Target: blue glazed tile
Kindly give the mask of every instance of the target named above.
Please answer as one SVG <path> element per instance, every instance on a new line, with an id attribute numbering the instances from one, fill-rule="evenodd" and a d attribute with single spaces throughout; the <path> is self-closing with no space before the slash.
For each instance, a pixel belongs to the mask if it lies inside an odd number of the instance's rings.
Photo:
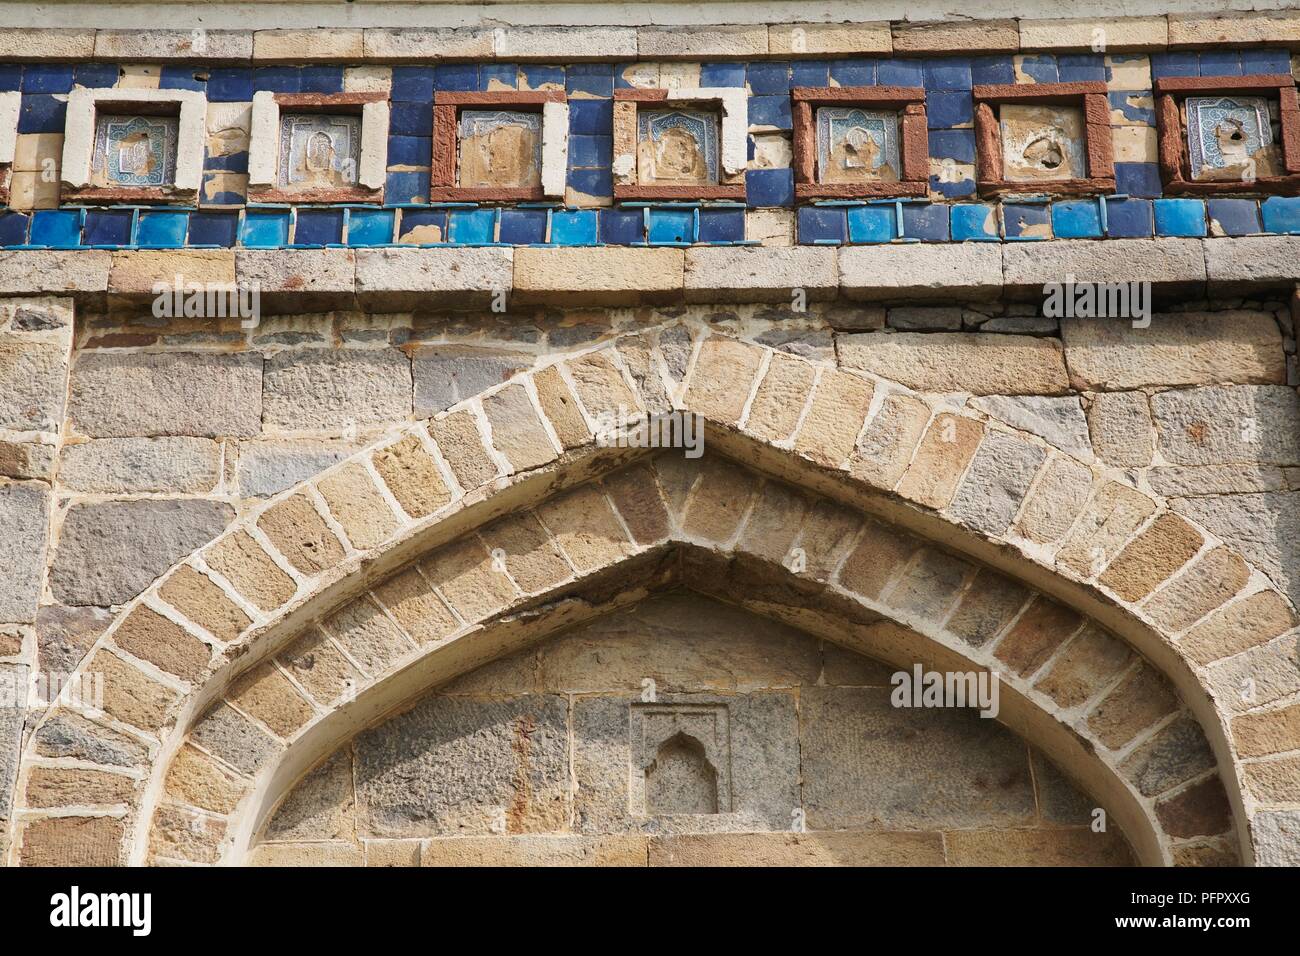
<path id="1" fill-rule="evenodd" d="M 474 64 L 444 64 L 435 67 L 435 89 L 439 91 L 458 91 L 463 92 L 476 91 L 478 87 L 478 67 Z"/>
<path id="2" fill-rule="evenodd" d="M 519 245 L 544 243 L 546 239 L 547 213 L 546 209 L 502 209 L 499 233 L 499 242 Z"/>
<path id="3" fill-rule="evenodd" d="M 204 171 L 222 171 L 242 174 L 247 173 L 249 153 L 245 150 L 222 156 L 205 155 Z"/>
<path id="4" fill-rule="evenodd" d="M 995 241 L 1000 240 L 997 211 L 997 207 L 992 204 L 971 203 L 967 204 L 953 204 L 951 211 L 951 237 L 953 241 L 975 240 L 980 241 Z"/>
<path id="5" fill-rule="evenodd" d="M 1153 203 L 1154 207 L 1156 234 L 1161 236 L 1202 237 L 1207 233 L 1204 201 L 1197 199 L 1156 199 Z"/>
<path id="6" fill-rule="evenodd" d="M 597 241 L 597 210 L 557 210 L 552 213 L 550 241 L 558 245 L 571 246 L 595 245 Z"/>
<path id="7" fill-rule="evenodd" d="M 514 64 L 482 64 L 479 69 L 478 82 L 480 91 L 516 90 L 518 81 L 518 66 Z"/>
<path id="8" fill-rule="evenodd" d="M 1122 238 L 1144 238 L 1154 235 L 1152 201 L 1147 199 L 1110 200 L 1106 199 L 1107 221 L 1106 233 L 1108 237 Z"/>
<path id="9" fill-rule="evenodd" d="M 931 242 L 944 242 L 949 240 L 949 205 L 934 203 L 906 203 L 902 205 L 903 219 L 902 237 Z"/>
<path id="10" fill-rule="evenodd" d="M 428 201 L 431 175 L 428 169 L 423 170 L 393 171 L 387 173 L 384 197 L 385 205 L 408 203 L 422 203 Z"/>
<path id="11" fill-rule="evenodd" d="M 303 66 L 300 70 L 300 90 L 304 93 L 332 94 L 344 92 L 344 72 L 342 66 L 322 65 Z"/>
<path id="12" fill-rule="evenodd" d="M 962 198 L 975 195 L 977 189 L 976 184 L 973 178 L 965 177 L 955 180 L 943 173 L 930 175 L 929 180 L 931 190 L 947 198 Z"/>
<path id="13" fill-rule="evenodd" d="M 1180 52 L 1154 53 L 1150 55 L 1151 74 L 1153 79 L 1164 77 L 1191 76 L 1199 76 L 1199 58 L 1197 52 Z"/>
<path id="14" fill-rule="evenodd" d="M 130 244 L 134 212 L 129 209 L 87 209 L 83 232 L 82 244 L 86 246 L 121 246 Z"/>
<path id="15" fill-rule="evenodd" d="M 1224 76 L 1240 76 L 1242 71 L 1240 52 L 1233 50 L 1202 51 L 1199 55 L 1199 75 L 1203 77 Z"/>
<path id="16" fill-rule="evenodd" d="M 1258 203 L 1252 199 L 1209 198 L 1207 202 L 1207 213 L 1211 222 L 1217 224 L 1222 233 L 1231 236 L 1251 235 L 1260 232 L 1262 228 Z"/>
<path id="17" fill-rule="evenodd" d="M 605 244 L 626 245 L 644 242 L 644 222 L 642 209 L 607 208 L 599 210 L 599 233 L 600 241 Z"/>
<path id="18" fill-rule="evenodd" d="M 90 89 L 111 88 L 115 85 L 120 75 L 119 67 L 115 64 L 109 63 L 84 63 L 76 66 L 74 73 L 74 84 L 82 86 Z M 0 89 L 6 88 L 0 85 Z"/>
<path id="19" fill-rule="evenodd" d="M 933 129 L 945 129 L 973 123 L 973 95 L 967 91 L 936 91 L 926 95 L 926 109 L 928 128 Z"/>
<path id="20" fill-rule="evenodd" d="M 582 194 L 593 197 L 608 197 L 613 195 L 612 175 L 610 168 L 583 168 L 569 170 L 566 181 L 569 187 Z"/>
<path id="21" fill-rule="evenodd" d="M 570 116 L 570 134 L 604 135 L 608 136 L 612 135 L 612 100 L 598 99 L 594 100 L 577 100 L 569 102 Z"/>
<path id="22" fill-rule="evenodd" d="M 397 239 L 398 243 L 424 244 L 447 241 L 448 212 L 444 209 L 408 208 L 402 210 Z"/>
<path id="23" fill-rule="evenodd" d="M 612 137 L 607 135 L 576 135 L 569 138 L 569 164 L 574 167 L 603 167 L 611 164 L 612 154 Z"/>
<path id="24" fill-rule="evenodd" d="M 972 61 L 972 80 L 975 85 L 1009 85 L 1015 82 L 1014 66 L 1010 54 L 975 57 Z"/>
<path id="25" fill-rule="evenodd" d="M 413 102 L 395 101 L 390 104 L 390 135 L 422 137 L 431 137 L 433 113 L 431 105 L 426 102 Z"/>
<path id="26" fill-rule="evenodd" d="M 23 67 L 17 64 L 0 64 L 0 92 L 16 92 L 21 90 Z M 116 76 L 116 70 L 113 75 Z"/>
<path id="27" fill-rule="evenodd" d="M 566 88 L 569 93 L 582 92 L 601 97 L 611 97 L 614 85 L 613 72 L 613 65 L 608 63 L 588 63 L 569 66 L 566 70 Z"/>
<path id="28" fill-rule="evenodd" d="M 288 244 L 289 210 L 260 210 L 246 209 L 240 228 L 240 244 L 245 247 L 258 248 L 270 248 L 281 247 Z"/>
<path id="29" fill-rule="evenodd" d="M 349 210 L 346 241 L 349 246 L 374 246 L 393 243 L 395 220 L 395 209 L 366 209 L 354 208 Z"/>
<path id="30" fill-rule="evenodd" d="M 1053 235 L 1057 238 L 1092 238 L 1101 237 L 1103 233 L 1099 201 L 1094 199 L 1057 202 L 1053 204 L 1051 214 Z"/>
<path id="31" fill-rule="evenodd" d="M 163 248 L 179 248 L 185 245 L 189 216 L 189 212 L 178 210 L 141 210 L 136 238 L 137 244 L 142 247 Z"/>
<path id="32" fill-rule="evenodd" d="M 925 73 L 923 61 L 919 60 L 894 59 L 880 61 L 877 71 L 877 81 L 879 85 L 886 86 L 921 87 L 925 85 Z"/>
<path id="33" fill-rule="evenodd" d="M 1144 125 L 1156 126 L 1156 121 L 1153 98 L 1150 91 L 1112 91 L 1107 94 L 1110 110 L 1119 110 L 1126 119 L 1132 120 Z M 1140 105 L 1131 101 L 1135 99 L 1140 100 Z"/>
<path id="34" fill-rule="evenodd" d="M 394 101 L 431 102 L 433 98 L 435 71 L 433 67 L 421 66 L 393 66 L 392 71 L 392 83 L 390 99 Z"/>
<path id="35" fill-rule="evenodd" d="M 22 92 L 27 93 L 63 94 L 71 91 L 73 84 L 73 66 L 69 64 L 53 64 L 31 63 L 24 68 L 22 80 Z"/>
<path id="36" fill-rule="evenodd" d="M 293 237 L 294 245 L 311 245 L 320 246 L 341 244 L 343 240 L 344 210 L 340 208 L 298 208 Z"/>
<path id="37" fill-rule="evenodd" d="M 1046 239 L 1051 237 L 1049 208 L 1046 204 L 1016 203 L 1003 203 L 1002 212 L 1005 237 L 1021 239 Z"/>
<path id="38" fill-rule="evenodd" d="M 691 209 L 676 209 L 650 208 L 648 240 L 651 244 L 673 244 L 690 243 L 694 241 L 695 210 Z"/>
<path id="39" fill-rule="evenodd" d="M 1099 54 L 1078 54 L 1074 55 L 1059 55 L 1057 59 L 1059 78 L 1061 82 L 1091 81 L 1105 81 L 1107 77 L 1104 55 Z"/>
<path id="40" fill-rule="evenodd" d="M 1058 66 L 1055 56 L 1048 54 L 1033 55 L 1027 54 L 1019 58 L 1020 69 L 1021 73 L 1032 78 L 1035 83 L 1054 83 L 1060 80 Z"/>
<path id="41" fill-rule="evenodd" d="M 790 130 L 792 125 L 791 100 L 787 94 L 775 95 L 755 96 L 749 97 L 748 112 L 748 121 L 751 126 L 766 126 L 781 130 Z"/>
<path id="42" fill-rule="evenodd" d="M 1300 234 L 1300 197 L 1270 197 L 1261 202 L 1261 212 L 1264 228 L 1268 233 Z"/>
<path id="43" fill-rule="evenodd" d="M 744 87 L 746 70 L 744 63 L 703 63 L 700 70 L 700 87 Z"/>
<path id="44" fill-rule="evenodd" d="M 972 86 L 972 73 L 970 61 L 956 58 L 925 59 L 923 68 L 924 86 L 926 90 L 970 90 Z"/>
<path id="45" fill-rule="evenodd" d="M 183 89 L 204 92 L 207 84 L 206 71 L 200 71 L 180 65 L 164 65 L 161 70 L 159 81 L 159 89 Z"/>
<path id="46" fill-rule="evenodd" d="M 876 84 L 878 65 L 877 60 L 860 58 L 831 61 L 829 72 L 831 80 L 841 87 L 852 87 L 871 86 Z"/>
<path id="47" fill-rule="evenodd" d="M 188 241 L 191 246 L 211 246 L 230 247 L 235 244 L 239 222 L 239 215 L 235 212 L 224 213 L 212 212 L 195 212 L 190 215 Z"/>
<path id="48" fill-rule="evenodd" d="M 847 208 L 847 221 L 849 241 L 853 243 L 887 243 L 898 237 L 897 206 L 891 204 L 873 204 Z"/>
<path id="49" fill-rule="evenodd" d="M 57 100 L 54 94 L 27 94 L 22 96 L 17 133 L 63 133 L 67 107 L 66 98 Z"/>
<path id="50" fill-rule="evenodd" d="M 488 244 L 495 241 L 495 210 L 488 208 L 480 209 L 454 209 L 449 211 L 448 241 L 461 244 Z"/>
<path id="51" fill-rule="evenodd" d="M 266 91 L 286 93 L 294 93 L 301 92 L 302 77 L 299 68 L 284 66 L 257 67 L 253 71 L 253 85 L 254 91 Z"/>
<path id="52" fill-rule="evenodd" d="M 822 60 L 794 61 L 791 66 L 791 86 L 796 87 L 805 87 L 820 88 L 829 86 L 829 62 Z"/>
<path id="53" fill-rule="evenodd" d="M 80 210 L 36 210 L 32 215 L 30 234 L 31 245 L 63 249 L 76 247 L 80 244 L 82 219 Z"/>
<path id="54" fill-rule="evenodd" d="M 245 68 L 214 68 L 210 73 L 207 85 L 207 95 L 210 102 L 251 102 L 253 91 L 253 70 Z"/>
<path id="55" fill-rule="evenodd" d="M 844 243 L 847 239 L 846 212 L 845 207 L 833 207 L 805 206 L 799 208 L 797 214 L 797 241 L 801 244 L 830 243 Z"/>
<path id="56" fill-rule="evenodd" d="M 387 161 L 389 166 L 429 166 L 431 162 L 432 137 L 390 135 L 388 141 L 388 150 Z"/>
<path id="57" fill-rule="evenodd" d="M 745 238 L 745 214 L 743 209 L 711 209 L 706 207 L 700 210 L 698 242 L 742 242 Z"/>
<path id="58" fill-rule="evenodd" d="M 222 173 L 204 171 L 202 178 L 202 184 L 200 192 L 202 205 L 242 205 L 245 201 L 245 192 L 237 188 L 228 190 L 218 190 L 218 178 Z"/>
<path id="59" fill-rule="evenodd" d="M 750 208 L 794 205 L 794 189 L 793 170 L 788 168 L 748 170 L 746 174 L 746 201 Z"/>
<path id="60" fill-rule="evenodd" d="M 760 95 L 765 94 L 788 93 L 790 86 L 791 69 L 789 61 L 760 61 L 747 65 L 746 79 L 751 93 Z M 874 73 L 874 62 L 872 68 Z"/>
<path id="61" fill-rule="evenodd" d="M 1240 51 L 1241 66 L 1243 75 L 1258 75 L 1275 74 L 1289 75 L 1291 71 L 1290 57 L 1286 49 L 1248 49 Z"/>
<path id="62" fill-rule="evenodd" d="M 20 246 L 27 244 L 27 231 L 29 220 L 28 215 L 20 212 L 0 210 L 0 247 Z"/>
<path id="63" fill-rule="evenodd" d="M 931 130 L 928 135 L 929 147 L 929 155 L 935 159 L 949 159 L 962 164 L 971 164 L 975 162 L 975 142 L 974 131 L 969 128 L 959 130 Z"/>
<path id="64" fill-rule="evenodd" d="M 534 90 L 540 89 L 544 85 L 548 85 L 554 89 L 563 89 L 565 84 L 565 71 L 563 67 L 532 64 L 523 64 L 519 66 L 520 88 Z M 631 86 L 624 82 L 622 85 Z"/>
<path id="65" fill-rule="evenodd" d="M 1152 198 L 1162 196 L 1162 186 L 1158 165 L 1153 163 L 1115 163 L 1117 186 L 1117 192 L 1135 197 Z"/>

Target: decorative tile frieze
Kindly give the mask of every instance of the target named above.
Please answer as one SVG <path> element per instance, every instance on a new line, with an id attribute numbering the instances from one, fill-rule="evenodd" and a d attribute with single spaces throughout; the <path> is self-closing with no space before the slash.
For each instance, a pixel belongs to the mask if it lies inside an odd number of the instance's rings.
<path id="1" fill-rule="evenodd" d="M 744 199 L 748 143 L 748 98 L 743 90 L 724 87 L 676 87 L 669 89 L 615 89 L 613 99 L 613 193 L 617 200 Z"/>
<path id="2" fill-rule="evenodd" d="M 794 164 L 797 199 L 914 196 L 926 196 L 928 169 L 927 124 L 924 87 L 796 87 L 792 92 L 794 112 Z"/>
<path id="3" fill-rule="evenodd" d="M 471 201 L 488 202 L 533 201 L 563 197 L 569 156 L 569 109 L 565 93 L 558 90 L 533 91 L 439 92 L 434 95 L 429 199 L 440 201 Z"/>

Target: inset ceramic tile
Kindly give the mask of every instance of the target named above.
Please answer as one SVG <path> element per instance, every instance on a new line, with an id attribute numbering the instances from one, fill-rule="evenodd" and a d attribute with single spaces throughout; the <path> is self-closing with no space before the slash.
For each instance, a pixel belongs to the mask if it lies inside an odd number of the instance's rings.
<path id="1" fill-rule="evenodd" d="M 824 106 L 816 109 L 816 132 L 818 181 L 824 183 L 896 182 L 900 179 L 899 115 L 896 111 Z"/>
<path id="2" fill-rule="evenodd" d="M 1062 105 L 1041 105 L 1003 104 L 998 108 L 1002 146 L 1004 179 L 1013 182 L 1059 181 L 1087 177 L 1087 170 L 1084 149 L 1084 119 L 1082 108 Z"/>
<path id="3" fill-rule="evenodd" d="M 98 115 L 96 119 L 95 142 L 91 172 L 91 182 L 98 187 L 127 187 L 162 188 L 173 184 L 176 170 L 179 120 L 176 116 Z"/>
<path id="4" fill-rule="evenodd" d="M 714 112 L 690 109 L 650 109 L 637 111 L 638 181 L 641 185 L 692 185 L 717 183 L 719 170 L 718 117 Z"/>
<path id="5" fill-rule="evenodd" d="M 502 110 L 467 110 L 461 112 L 459 128 L 459 144 L 458 185 L 462 187 L 489 188 L 532 188 L 541 184 L 542 115 L 537 112 Z"/>
<path id="6" fill-rule="evenodd" d="M 309 114 L 286 113 L 281 116 L 278 173 L 278 183 L 281 189 L 302 190 L 351 188 L 356 186 L 360 155 L 361 117 L 357 115 Z"/>
<path id="7" fill-rule="evenodd" d="M 1270 124 L 1268 100 L 1262 96 L 1215 96 L 1188 97 L 1184 105 L 1191 172 L 1194 181 L 1251 179 L 1281 174 L 1280 159 Z"/>

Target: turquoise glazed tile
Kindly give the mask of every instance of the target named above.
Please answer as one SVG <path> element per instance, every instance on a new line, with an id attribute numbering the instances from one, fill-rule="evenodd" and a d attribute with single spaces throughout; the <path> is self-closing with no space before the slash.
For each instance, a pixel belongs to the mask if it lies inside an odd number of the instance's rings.
<path id="1" fill-rule="evenodd" d="M 951 237 L 953 241 L 1000 241 L 997 208 L 994 204 L 970 203 L 972 204 L 953 204 L 951 211 Z"/>
<path id="2" fill-rule="evenodd" d="M 348 211 L 347 228 L 347 245 L 352 246 L 370 246 L 392 244 L 395 222 L 395 209 L 369 209 L 353 208 Z"/>
<path id="3" fill-rule="evenodd" d="M 1058 238 L 1100 238 L 1103 233 L 1100 204 L 1096 199 L 1058 202 L 1053 204 L 1051 214 L 1053 235 Z"/>
<path id="4" fill-rule="evenodd" d="M 189 212 L 180 210 L 141 210 L 139 217 L 135 244 L 142 247 L 161 248 L 178 248 L 184 246 L 189 222 Z"/>
<path id="5" fill-rule="evenodd" d="M 848 234 L 850 243 L 886 243 L 898 238 L 898 218 L 896 205 L 892 203 L 852 207 L 847 210 Z"/>
<path id="6" fill-rule="evenodd" d="M 449 215 L 449 241 L 459 244 L 489 244 L 495 241 L 496 212 L 492 209 L 453 209 Z"/>

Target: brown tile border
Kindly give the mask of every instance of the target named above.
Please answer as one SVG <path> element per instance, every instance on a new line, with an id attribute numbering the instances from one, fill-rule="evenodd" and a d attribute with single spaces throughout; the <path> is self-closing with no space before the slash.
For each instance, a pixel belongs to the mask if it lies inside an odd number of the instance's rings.
<path id="1" fill-rule="evenodd" d="M 793 161 L 796 199 L 903 197 L 924 197 L 928 191 L 928 137 L 924 87 L 797 87 L 792 90 L 793 130 Z M 824 184 L 816 180 L 816 134 L 814 108 L 823 105 L 861 105 L 900 111 L 900 181 L 894 182 Z"/>
<path id="2" fill-rule="evenodd" d="M 484 105 L 540 108 L 547 103 L 565 103 L 567 99 L 564 91 L 547 91 L 435 92 L 434 96 L 430 191 L 429 201 L 463 201 L 496 202 L 541 201 L 546 198 L 543 187 L 516 188 L 461 187 L 457 185 L 457 130 L 459 111 L 462 107 Z"/>
<path id="3" fill-rule="evenodd" d="M 1159 144 L 1159 165 L 1166 192 L 1188 194 L 1255 193 L 1300 194 L 1300 102 L 1293 77 L 1285 74 L 1236 77 L 1164 77 L 1156 79 L 1154 86 Z M 1275 91 L 1278 97 L 1281 150 L 1286 175 L 1261 177 L 1251 182 L 1215 181 L 1201 182 L 1191 180 L 1190 160 L 1186 145 L 1179 101 L 1187 96 L 1241 93 L 1249 92 L 1263 94 Z"/>
<path id="4" fill-rule="evenodd" d="M 1074 195 L 1116 192 L 1113 142 L 1106 84 L 1100 81 L 1081 82 L 974 86 L 977 184 L 980 195 L 994 196 L 1006 193 L 1030 193 L 1056 195 Z M 1088 176 L 1055 182 L 1013 182 L 1004 179 L 1000 129 L 995 107 L 1004 103 L 1035 105 L 1060 104 L 1081 106 L 1084 112 Z"/>

